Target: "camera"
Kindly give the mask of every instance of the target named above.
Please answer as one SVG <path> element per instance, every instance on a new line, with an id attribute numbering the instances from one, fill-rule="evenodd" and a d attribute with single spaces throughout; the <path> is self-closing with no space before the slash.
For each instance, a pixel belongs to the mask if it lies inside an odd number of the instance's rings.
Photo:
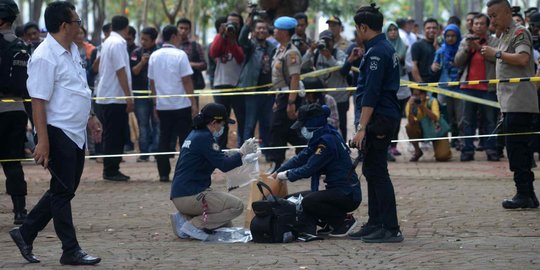
<path id="1" fill-rule="evenodd" d="M 236 24 L 234 23 L 227 23 L 226 26 L 226 32 L 231 33 L 235 33 L 237 30 Z"/>
<path id="2" fill-rule="evenodd" d="M 414 101 L 415 104 L 420 105 L 422 103 L 421 99 L 417 98 L 415 98 Z"/>
<path id="3" fill-rule="evenodd" d="M 317 49 L 320 50 L 327 49 L 328 45 L 327 47 L 327 42 L 323 39 L 319 40 L 318 39 L 317 45 Z"/>
<path id="4" fill-rule="evenodd" d="M 357 148 L 358 148 L 356 144 L 353 140 L 348 140 L 348 144 L 349 148 L 354 148 L 352 149 Z"/>
<path id="5" fill-rule="evenodd" d="M 251 10 L 250 15 L 252 18 L 258 17 L 262 17 L 267 15 L 267 12 L 265 10 L 257 9 L 257 6 L 259 6 L 255 3 L 249 3 L 248 6 Z"/>
<path id="6" fill-rule="evenodd" d="M 467 40 L 480 40 L 480 37 L 474 36 L 470 36 L 465 39 Z"/>
<path id="7" fill-rule="evenodd" d="M 296 47 L 297 47 L 297 48 L 301 46 L 302 40 L 303 39 L 299 37 L 295 37 L 291 39 L 292 44 Z"/>

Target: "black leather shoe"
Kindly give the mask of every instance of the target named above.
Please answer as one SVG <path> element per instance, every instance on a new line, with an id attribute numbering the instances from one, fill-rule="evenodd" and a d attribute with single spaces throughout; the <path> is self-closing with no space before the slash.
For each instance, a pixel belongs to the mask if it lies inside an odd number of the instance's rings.
<path id="1" fill-rule="evenodd" d="M 512 199 L 508 200 L 504 200 L 502 203 L 502 207 L 506 209 L 528 208 L 534 208 L 534 204 L 532 199 L 530 197 L 519 194 L 516 194 Z"/>
<path id="2" fill-rule="evenodd" d="M 27 245 L 24 240 L 22 236 L 18 227 L 9 231 L 9 233 L 11 237 L 19 249 L 24 259 L 31 263 L 39 263 L 40 261 L 32 252 L 33 247 L 31 245 Z"/>
<path id="3" fill-rule="evenodd" d="M 118 172 L 118 174 L 110 176 L 103 174 L 103 179 L 111 181 L 127 181 L 131 178 L 130 177 L 125 175 L 120 172 Z"/>
<path id="4" fill-rule="evenodd" d="M 500 161 L 500 158 L 498 154 L 494 152 L 495 153 L 488 153 L 487 156 L 487 160 L 490 161 Z"/>
<path id="5" fill-rule="evenodd" d="M 63 265 L 94 265 L 100 262 L 101 258 L 88 255 L 87 253 L 81 250 L 79 250 L 75 252 L 70 254 L 63 254 L 60 259 L 60 263 Z"/>
<path id="6" fill-rule="evenodd" d="M 460 157 L 460 161 L 464 162 L 469 161 L 473 161 L 474 159 L 474 153 L 462 152 Z"/>

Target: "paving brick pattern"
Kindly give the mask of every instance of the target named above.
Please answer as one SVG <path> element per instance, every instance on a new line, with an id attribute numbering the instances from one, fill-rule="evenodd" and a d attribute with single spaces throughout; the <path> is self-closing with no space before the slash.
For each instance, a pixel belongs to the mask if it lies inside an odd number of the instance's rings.
<path id="1" fill-rule="evenodd" d="M 411 163 L 407 144 L 400 143 L 399 148 L 403 154 L 396 163 L 390 163 L 390 172 L 395 186 L 399 219 L 406 241 L 398 244 L 369 244 L 347 239 L 329 239 L 307 243 L 273 244 L 219 244 L 177 239 L 172 232 L 168 216 L 174 209 L 169 199 L 169 184 L 159 183 L 155 162 L 136 163 L 134 158 L 128 158 L 121 166 L 123 172 L 132 177 L 128 183 L 112 183 L 101 180 L 102 165 L 87 161 L 81 184 L 72 205 L 79 240 L 84 249 L 91 254 L 103 257 L 100 269 L 540 269 L 540 210 L 518 211 L 502 210 L 501 199 L 513 196 L 514 190 L 506 159 L 499 162 L 487 162 L 483 152 L 476 153 L 476 161 L 464 163 L 457 161 L 460 153 L 454 152 L 454 162 L 436 163 L 427 149 L 421 162 Z M 59 269 L 60 245 L 51 223 L 36 239 L 34 250 L 43 262 L 39 264 L 26 264 L 7 234 L 12 225 L 11 201 L 6 194 L 0 197 L 0 268 Z M 32 207 L 48 187 L 49 177 L 43 169 L 31 164 L 25 164 L 24 168 L 28 182 L 28 204 Z M 360 222 L 367 222 L 367 200 L 365 196 L 363 203 L 354 214 Z M 288 185 L 291 192 L 303 190 L 310 186 L 307 180 Z M 222 173 L 216 172 L 213 187 L 219 190 L 225 190 Z M 247 201 L 249 189 L 241 188 L 231 193 Z M 243 215 L 234 221 L 235 225 L 243 225 Z M 0 192 L 6 193 L 2 179 Z M 365 181 L 361 183 L 366 197 Z M 261 167 L 265 169 L 270 165 L 263 163 Z"/>

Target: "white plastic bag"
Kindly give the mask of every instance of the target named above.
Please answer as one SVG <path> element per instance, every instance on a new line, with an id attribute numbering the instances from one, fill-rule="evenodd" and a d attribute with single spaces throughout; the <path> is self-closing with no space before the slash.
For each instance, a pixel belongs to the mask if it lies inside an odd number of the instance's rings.
<path id="1" fill-rule="evenodd" d="M 225 174 L 227 189 L 230 191 L 237 188 L 246 186 L 251 182 L 258 180 L 260 174 L 258 158 L 259 158 L 260 150 L 258 152 L 246 155 L 243 159 L 243 165 L 232 170 L 226 173 Z"/>

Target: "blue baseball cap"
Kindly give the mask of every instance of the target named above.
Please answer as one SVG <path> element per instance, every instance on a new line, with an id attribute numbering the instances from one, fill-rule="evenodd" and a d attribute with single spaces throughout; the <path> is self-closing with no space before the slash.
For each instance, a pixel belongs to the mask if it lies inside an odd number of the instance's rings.
<path id="1" fill-rule="evenodd" d="M 274 27 L 277 29 L 284 30 L 288 30 L 293 29 L 297 26 L 297 22 L 295 18 L 286 16 L 281 16 L 283 17 L 280 17 L 274 21 Z"/>

